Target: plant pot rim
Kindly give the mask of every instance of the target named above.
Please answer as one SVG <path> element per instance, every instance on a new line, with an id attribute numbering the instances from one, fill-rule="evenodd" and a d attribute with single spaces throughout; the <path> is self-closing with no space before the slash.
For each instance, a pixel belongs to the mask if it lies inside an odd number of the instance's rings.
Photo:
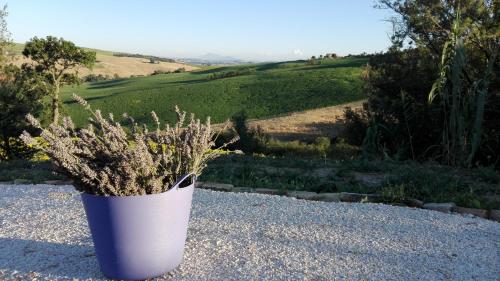
<path id="1" fill-rule="evenodd" d="M 186 188 L 190 187 L 194 185 L 197 179 L 196 174 L 192 173 L 188 173 L 180 178 L 172 187 L 167 190 L 163 192 L 151 194 L 137 195 L 115 196 L 117 195 L 99 195 L 82 192 L 80 194 L 81 196 L 97 198 L 136 198 L 140 197 L 143 198 L 149 196 L 159 196 L 164 195 L 168 193 L 173 190 L 183 189 Z M 191 176 L 193 177 L 193 180 L 191 184 L 187 186 L 181 188 L 179 187 L 181 183 L 182 183 Z"/>

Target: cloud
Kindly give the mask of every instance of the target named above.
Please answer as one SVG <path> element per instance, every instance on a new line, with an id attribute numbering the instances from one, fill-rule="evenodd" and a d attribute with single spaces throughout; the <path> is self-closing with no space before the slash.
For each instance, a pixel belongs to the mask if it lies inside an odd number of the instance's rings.
<path id="1" fill-rule="evenodd" d="M 298 56 L 302 56 L 303 54 L 303 52 L 299 49 L 295 49 L 294 51 L 293 49 L 293 54 Z"/>

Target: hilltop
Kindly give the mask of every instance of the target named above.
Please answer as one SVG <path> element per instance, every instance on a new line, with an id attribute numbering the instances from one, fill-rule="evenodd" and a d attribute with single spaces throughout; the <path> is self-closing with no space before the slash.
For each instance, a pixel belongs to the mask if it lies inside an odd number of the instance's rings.
<path id="1" fill-rule="evenodd" d="M 289 114 L 293 112 L 326 107 L 355 101 L 363 99 L 361 75 L 367 58 L 350 57 L 346 58 L 324 60 L 318 64 L 311 65 L 304 61 L 251 64 L 232 66 L 206 67 L 192 72 L 166 74 L 88 83 L 77 86 L 63 88 L 62 97 L 65 104 L 65 111 L 72 116 L 78 125 L 85 125 L 88 115 L 71 99 L 71 93 L 75 92 L 88 100 L 94 108 L 99 108 L 104 112 L 111 112 L 116 116 L 121 116 L 124 111 L 135 117 L 137 121 L 152 124 L 150 113 L 153 109 L 163 121 L 173 122 L 176 118 L 172 108 L 177 104 L 184 110 L 195 113 L 200 118 L 211 116 L 214 123 L 224 121 L 240 111 L 245 110 L 249 118 L 265 118 Z"/>
<path id="2" fill-rule="evenodd" d="M 96 63 L 92 70 L 85 68 L 81 68 L 78 70 L 80 77 L 83 77 L 92 74 L 113 77 L 116 75 L 120 77 L 127 78 L 133 76 L 149 75 L 156 71 L 160 71 L 164 72 L 173 71 L 183 67 L 186 71 L 191 71 L 199 68 L 180 62 L 175 62 L 155 61 L 155 63 L 150 63 L 148 56 L 138 57 L 125 56 L 121 53 L 114 52 L 96 49 L 89 49 L 96 52 Z M 12 49 L 14 56 L 14 64 L 19 65 L 27 61 L 21 54 L 24 47 L 24 44 L 15 43 Z M 122 56 L 117 56 L 118 53 Z"/>

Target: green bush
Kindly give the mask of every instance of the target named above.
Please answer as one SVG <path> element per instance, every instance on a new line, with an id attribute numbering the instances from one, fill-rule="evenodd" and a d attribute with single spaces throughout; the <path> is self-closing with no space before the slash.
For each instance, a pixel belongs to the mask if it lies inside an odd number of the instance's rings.
<path id="1" fill-rule="evenodd" d="M 207 76 L 207 80 L 213 80 L 225 78 L 234 77 L 245 75 L 247 75 L 255 73 L 255 69 L 253 68 L 247 68 L 249 67 L 242 69 L 230 71 L 222 72 L 216 72 L 211 74 Z"/>
<path id="2" fill-rule="evenodd" d="M 169 74 L 173 72 L 170 71 L 156 70 L 150 75 L 156 75 L 165 74 Z"/>
<path id="3" fill-rule="evenodd" d="M 265 134 L 260 127 L 252 128 L 248 128 L 247 120 L 247 116 L 245 111 L 241 111 L 233 116 L 232 119 L 233 127 L 236 133 L 239 138 L 239 140 L 234 143 L 230 148 L 241 150 L 246 153 L 257 153 L 262 152 L 262 148 L 266 143 L 268 138 Z"/>
<path id="4" fill-rule="evenodd" d="M 114 77 L 108 76 L 110 75 L 96 74 L 90 74 L 82 78 L 82 81 L 85 82 L 94 82 L 105 81 L 115 79 L 116 75 L 116 73 Z"/>

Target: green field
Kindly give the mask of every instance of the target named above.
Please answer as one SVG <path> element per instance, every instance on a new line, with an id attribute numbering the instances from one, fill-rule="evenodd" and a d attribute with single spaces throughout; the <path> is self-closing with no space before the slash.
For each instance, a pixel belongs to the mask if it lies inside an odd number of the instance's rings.
<path id="1" fill-rule="evenodd" d="M 195 72 L 168 74 L 89 83 L 63 88 L 62 99 L 64 103 L 63 112 L 73 117 L 76 124 L 81 125 L 86 122 L 88 115 L 71 99 L 71 93 L 76 93 L 89 101 L 93 108 L 112 113 L 117 117 L 126 112 L 140 122 L 151 124 L 150 112 L 154 110 L 162 120 L 172 122 L 175 117 L 172 109 L 176 104 L 186 111 L 195 113 L 199 117 L 204 118 L 211 115 L 213 122 L 221 122 L 244 109 L 250 118 L 264 118 L 309 109 L 324 107 L 363 99 L 361 75 L 362 68 L 368 61 L 364 58 L 344 58 L 332 60 L 323 60 L 321 64 L 309 65 L 302 61 L 275 63 L 268 63 L 206 68 Z M 208 79 L 229 72 L 240 72 L 240 76 L 214 79 Z"/>

